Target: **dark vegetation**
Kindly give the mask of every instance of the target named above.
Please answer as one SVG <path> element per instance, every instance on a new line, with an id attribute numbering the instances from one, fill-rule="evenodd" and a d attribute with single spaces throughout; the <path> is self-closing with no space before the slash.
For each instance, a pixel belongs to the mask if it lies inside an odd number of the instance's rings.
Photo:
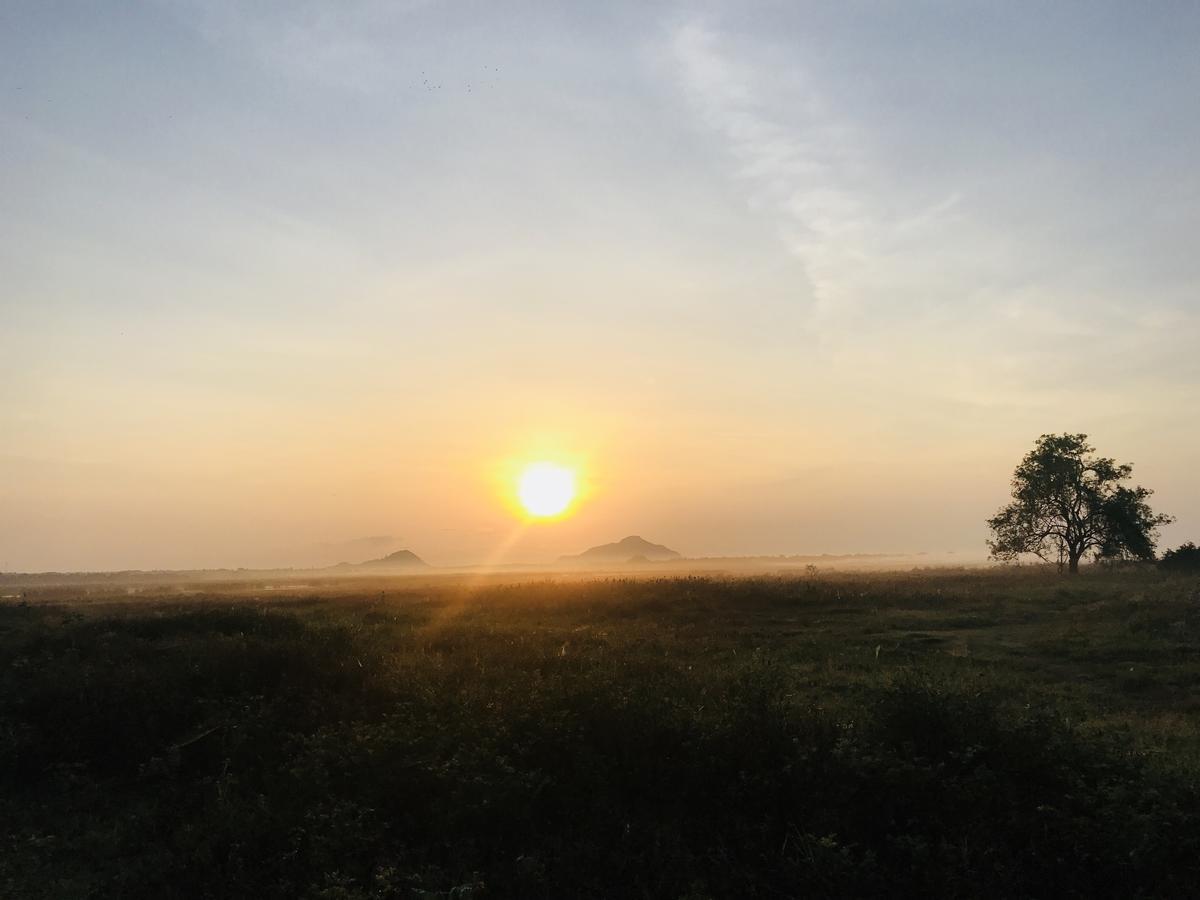
<path id="1" fill-rule="evenodd" d="M 1200 580 L 1143 570 L 1085 574 L 1067 583 L 1042 569 L 739 579 L 610 580 L 475 587 L 448 582 L 329 583 L 264 602 L 252 587 L 206 588 L 204 596 L 107 601 L 45 591 L 0 609 L 0 896 L 162 898 L 668 897 L 915 896 L 1161 897 L 1191 895 L 1200 877 Z"/>
<path id="2" fill-rule="evenodd" d="M 1182 573 L 1186 572 L 1195 573 L 1200 573 L 1200 548 L 1194 543 L 1188 542 L 1173 550 L 1166 551 L 1159 562 L 1159 567 L 1165 571 Z"/>

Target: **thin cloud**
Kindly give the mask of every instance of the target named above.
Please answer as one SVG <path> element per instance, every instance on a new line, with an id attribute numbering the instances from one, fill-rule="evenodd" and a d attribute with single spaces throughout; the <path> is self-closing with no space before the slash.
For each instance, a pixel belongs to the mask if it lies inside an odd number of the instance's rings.
<path id="1" fill-rule="evenodd" d="M 911 266 L 897 255 L 952 218 L 962 197 L 957 191 L 925 205 L 885 212 L 871 185 L 880 176 L 871 166 L 864 139 L 849 122 L 837 115 L 802 71 L 767 74 L 725 52 L 719 33 L 703 22 L 691 22 L 673 31 L 670 43 L 681 86 L 692 108 L 709 128 L 723 138 L 736 164 L 735 175 L 749 186 L 749 203 L 777 215 L 781 240 L 804 265 L 814 297 L 814 323 L 821 329 L 878 301 L 879 266 L 886 265 L 889 297 L 914 279 L 902 270 Z"/>
<path id="2" fill-rule="evenodd" d="M 1097 406 L 1110 402 L 1113 377 L 1102 360 L 1132 348 L 1163 353 L 1179 339 L 1143 306 L 1131 306 L 1115 286 L 1096 285 L 1086 277 L 1100 255 L 1113 256 L 1113 248 L 1092 247 L 1073 239 L 1070 220 L 1060 222 L 1062 241 L 1055 245 L 1027 238 L 1018 228 L 989 228 L 987 209 L 972 196 L 973 183 L 953 184 L 937 174 L 904 172 L 889 164 L 883 137 L 865 130 L 830 99 L 800 62 L 781 63 L 762 42 L 746 45 L 704 20 L 692 20 L 670 31 L 668 46 L 678 84 L 689 109 L 720 141 L 732 161 L 731 176 L 745 185 L 748 204 L 775 220 L 782 245 L 803 265 L 810 293 L 809 322 L 839 376 L 951 402 L 990 405 L 1001 395 L 1015 402 L 1036 403 L 1054 394 L 1059 377 L 1075 381 L 1079 397 L 1095 385 Z M 1007 177 L 1036 199 L 1041 181 L 1017 167 L 1004 170 Z M 1066 215 L 1048 206 L 1046 217 Z M 998 345 L 1016 349 L 1000 355 Z"/>

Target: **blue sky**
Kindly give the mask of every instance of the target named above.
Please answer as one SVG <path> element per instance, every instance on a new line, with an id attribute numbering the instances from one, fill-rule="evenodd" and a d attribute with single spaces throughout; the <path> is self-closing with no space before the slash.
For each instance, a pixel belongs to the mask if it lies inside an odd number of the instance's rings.
<path id="1" fill-rule="evenodd" d="M 0 569 L 307 563 L 320 547 L 384 534 L 440 563 L 490 558 L 501 544 L 516 558 L 542 559 L 637 531 L 693 554 L 924 550 L 982 553 L 983 521 L 1002 501 L 1013 464 L 1043 431 L 1088 431 L 1103 452 L 1127 460 L 1178 521 L 1166 541 L 1198 536 L 1200 485 L 1192 469 L 1198 446 L 1200 231 L 1200 8 L 1193 4 L 755 3 L 722 4 L 248 3 L 167 0 L 132 4 L 8 3 L 0 13 L 0 496 Z M 502 460 L 535 456 L 580 458 L 595 489 L 575 517 L 512 540 L 494 480 Z"/>

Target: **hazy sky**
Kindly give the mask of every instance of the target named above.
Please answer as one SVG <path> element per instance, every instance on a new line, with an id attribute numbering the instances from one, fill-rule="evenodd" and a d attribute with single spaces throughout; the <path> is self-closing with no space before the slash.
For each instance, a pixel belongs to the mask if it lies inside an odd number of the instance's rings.
<path id="1" fill-rule="evenodd" d="M 0 570 L 306 564 L 405 546 L 435 563 L 548 558 L 636 532 L 692 555 L 861 551 L 983 551 L 984 519 L 1004 502 L 1013 465 L 1043 431 L 1084 431 L 1156 491 L 1156 506 L 1179 517 L 1165 544 L 1200 537 L 1200 3 L 749 3 L 251 2 L 210 0 L 110 3 L 9 0 L 0 6 Z M 544 457 L 582 464 L 590 494 L 572 518 L 518 534 L 498 484 L 511 462 Z"/>

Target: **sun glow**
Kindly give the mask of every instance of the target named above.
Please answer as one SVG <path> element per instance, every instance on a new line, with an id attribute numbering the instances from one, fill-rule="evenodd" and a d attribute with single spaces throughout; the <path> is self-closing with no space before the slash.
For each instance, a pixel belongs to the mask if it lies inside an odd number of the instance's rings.
<path id="1" fill-rule="evenodd" d="M 561 515 L 567 511 L 578 492 L 576 473 L 571 469 L 552 462 L 536 462 L 528 465 L 522 470 L 517 483 L 517 497 L 522 507 L 529 516 L 536 518 L 549 518 Z"/>

